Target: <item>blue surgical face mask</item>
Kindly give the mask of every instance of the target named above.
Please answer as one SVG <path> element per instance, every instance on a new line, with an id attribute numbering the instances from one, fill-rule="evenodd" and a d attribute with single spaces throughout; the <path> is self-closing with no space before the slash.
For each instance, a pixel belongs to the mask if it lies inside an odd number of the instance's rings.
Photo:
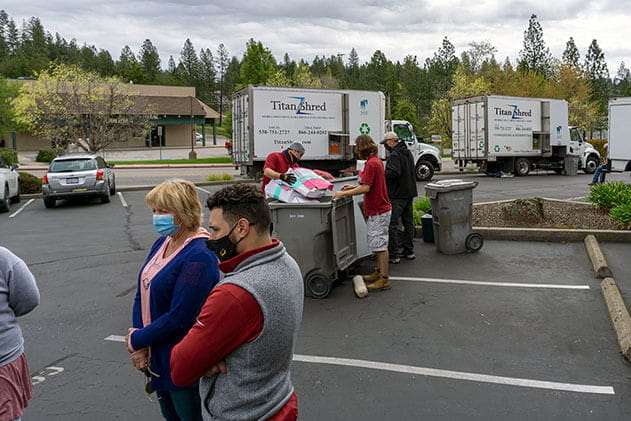
<path id="1" fill-rule="evenodd" d="M 175 225 L 174 220 L 174 216 L 171 214 L 153 214 L 153 224 L 157 232 L 162 235 L 171 235 L 176 233 L 182 226 Z"/>

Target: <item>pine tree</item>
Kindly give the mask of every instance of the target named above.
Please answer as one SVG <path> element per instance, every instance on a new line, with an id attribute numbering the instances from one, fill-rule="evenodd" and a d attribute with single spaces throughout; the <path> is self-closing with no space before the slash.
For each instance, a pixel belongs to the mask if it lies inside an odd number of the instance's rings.
<path id="1" fill-rule="evenodd" d="M 215 106 L 215 99 L 216 79 L 215 60 L 209 48 L 203 49 L 203 47 L 200 51 L 199 80 L 197 85 L 199 89 L 198 96 L 203 101 L 210 105 Z"/>
<path id="2" fill-rule="evenodd" d="M 270 51 L 259 41 L 257 43 L 254 39 L 250 39 L 246 44 L 246 48 L 241 65 L 241 82 L 245 84 L 263 84 L 276 72 L 276 62 Z"/>
<path id="3" fill-rule="evenodd" d="M 523 49 L 519 54 L 518 69 L 528 71 L 534 71 L 539 73 L 546 77 L 552 76 L 552 57 L 549 50 L 545 45 L 543 37 L 543 31 L 541 26 L 537 20 L 537 16 L 533 13 L 530 18 L 528 28 L 524 33 Z"/>
<path id="4" fill-rule="evenodd" d="M 142 68 L 144 76 L 144 83 L 156 83 L 161 72 L 160 61 L 158 50 L 149 39 L 145 39 L 141 47 L 138 59 L 141 68 Z"/>
<path id="5" fill-rule="evenodd" d="M 119 59 L 116 65 L 117 70 L 117 74 L 126 82 L 140 82 L 143 76 L 142 74 L 142 70 L 133 52 L 129 46 L 125 45 L 121 52 Z"/>
<path id="6" fill-rule="evenodd" d="M 614 87 L 613 96 L 631 96 L 631 71 L 628 69 L 624 62 L 621 62 L 616 75 L 614 79 Z"/>
<path id="7" fill-rule="evenodd" d="M 599 113 L 601 118 L 605 117 L 607 113 L 607 105 L 610 94 L 610 86 L 609 73 L 603 52 L 599 46 L 596 39 L 593 39 L 588 49 L 585 60 L 584 67 L 584 71 L 592 83 L 593 91 L 593 99 L 599 103 Z M 590 129 L 598 128 L 601 122 L 595 122 Z"/>
<path id="8" fill-rule="evenodd" d="M 562 57 L 562 61 L 567 64 L 576 68 L 580 68 L 580 54 L 572 36 L 566 43 L 566 47 L 563 53 Z"/>
<path id="9" fill-rule="evenodd" d="M 224 98 L 225 94 L 224 85 L 224 77 L 228 67 L 229 63 L 229 54 L 226 48 L 223 43 L 220 43 L 218 47 L 217 54 L 217 69 L 219 80 L 219 126 L 223 125 L 222 124 L 222 120 L 224 111 Z"/>
<path id="10" fill-rule="evenodd" d="M 180 64 L 184 74 L 181 75 L 186 83 L 194 87 L 199 79 L 199 69 L 200 65 L 199 60 L 194 47 L 190 39 L 186 39 L 183 48 L 180 53 Z"/>
<path id="11" fill-rule="evenodd" d="M 4 10 L 0 10 L 0 62 L 6 59 L 9 55 L 9 48 L 8 43 L 6 39 L 6 35 L 7 27 L 9 19 L 7 14 Z"/>

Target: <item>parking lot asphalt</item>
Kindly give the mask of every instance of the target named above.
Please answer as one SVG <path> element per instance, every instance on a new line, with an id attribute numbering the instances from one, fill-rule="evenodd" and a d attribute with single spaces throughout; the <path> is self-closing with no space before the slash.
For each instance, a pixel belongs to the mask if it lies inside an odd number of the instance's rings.
<path id="1" fill-rule="evenodd" d="M 343 281 L 325 300 L 306 299 L 302 326 L 298 336 L 292 373 L 298 395 L 300 420 L 465 419 L 627 419 L 631 414 L 629 367 L 620 356 L 608 315 L 582 243 L 552 243 L 487 241 L 479 253 L 447 256 L 416 239 L 416 260 L 390 266 L 393 288 L 361 299 L 355 298 L 350 280 Z M 1 243 L 26 260 L 38 280 L 43 302 L 35 312 L 21 319 L 31 371 L 35 380 L 35 394 L 23 418 L 31 420 L 102 419 L 129 419 L 150 420 L 159 418 L 158 404 L 145 398 L 143 377 L 132 368 L 120 338 L 129 325 L 137 272 L 156 237 L 144 199 L 145 191 L 125 192 L 106 205 L 95 201 L 63 202 L 56 209 L 46 209 L 39 199 L 14 216 L 0 215 Z M 606 244 L 601 245 L 622 290 L 630 293 L 628 244 Z M 370 273 L 375 262 L 366 260 L 353 269 L 353 273 Z M 199 190 L 203 202 L 210 189 Z"/>

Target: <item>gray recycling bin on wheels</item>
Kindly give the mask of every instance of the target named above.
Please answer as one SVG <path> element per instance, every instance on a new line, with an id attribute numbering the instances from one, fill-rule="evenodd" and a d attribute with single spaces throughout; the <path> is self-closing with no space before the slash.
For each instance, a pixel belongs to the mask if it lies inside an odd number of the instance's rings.
<path id="1" fill-rule="evenodd" d="M 289 253 L 299 265 L 305 286 L 305 295 L 317 298 L 324 298 L 330 293 L 333 283 L 337 279 L 339 271 L 343 271 L 357 261 L 357 246 L 354 213 L 354 203 L 352 197 L 343 197 L 334 201 L 328 196 L 306 203 L 288 203 L 273 201 L 269 203 L 271 211 L 273 226 L 272 236 L 281 240 Z"/>
<path id="2" fill-rule="evenodd" d="M 458 179 L 436 181 L 425 186 L 426 194 L 430 199 L 432 214 L 435 246 L 438 251 L 445 254 L 455 254 L 467 252 L 476 252 L 480 250 L 483 244 L 483 239 L 480 234 L 472 232 L 472 191 L 479 183 Z"/>

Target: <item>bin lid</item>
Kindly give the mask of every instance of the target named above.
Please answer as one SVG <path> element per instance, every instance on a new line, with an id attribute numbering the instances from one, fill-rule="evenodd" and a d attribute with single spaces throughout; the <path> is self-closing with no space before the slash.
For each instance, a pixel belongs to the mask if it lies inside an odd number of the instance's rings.
<path id="1" fill-rule="evenodd" d="M 443 192 L 471 189 L 475 188 L 479 183 L 475 181 L 467 181 L 460 179 L 448 179 L 446 180 L 442 180 L 427 184 L 425 187 L 426 191 Z"/>

